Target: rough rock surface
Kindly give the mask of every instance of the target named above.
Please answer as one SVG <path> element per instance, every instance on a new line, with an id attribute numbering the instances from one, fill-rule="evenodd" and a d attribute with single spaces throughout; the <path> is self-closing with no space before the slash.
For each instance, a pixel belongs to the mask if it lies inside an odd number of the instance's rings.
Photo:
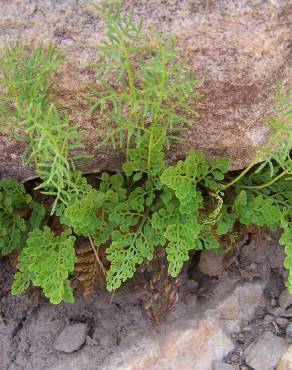
<path id="1" fill-rule="evenodd" d="M 59 335 L 56 339 L 55 343 L 54 344 L 54 348 L 58 351 L 68 353 L 72 353 L 75 351 L 79 350 L 84 343 L 85 343 L 87 331 L 88 331 L 88 327 L 87 324 L 81 323 L 75 323 L 77 324 L 70 325 L 66 327 L 65 328 Z"/>
<path id="2" fill-rule="evenodd" d="M 209 155 L 228 155 L 232 160 L 233 168 L 244 167 L 253 156 L 255 147 L 266 140 L 268 132 L 263 120 L 272 111 L 275 81 L 280 80 L 284 86 L 291 84 L 291 43 L 290 37 L 292 29 L 291 17 L 292 13 L 291 1 L 287 0 L 262 1 L 226 0 L 221 1 L 165 0 L 127 0 L 124 4 L 134 6 L 135 14 L 145 17 L 146 29 L 153 27 L 159 32 L 168 31 L 177 37 L 178 43 L 190 58 L 190 64 L 197 72 L 198 78 L 205 77 L 202 89 L 205 97 L 195 104 L 201 115 L 199 119 L 194 120 L 193 127 L 186 131 L 184 143 L 178 144 L 168 156 L 173 161 L 181 157 L 192 147 L 202 148 Z M 46 42 L 50 40 L 65 51 L 68 61 L 59 71 L 53 88 L 54 97 L 60 100 L 60 105 L 68 110 L 74 122 L 79 123 L 86 132 L 87 149 L 95 154 L 93 159 L 79 165 L 84 171 L 91 172 L 103 169 L 118 170 L 121 166 L 124 155 L 120 152 L 114 152 L 108 147 L 98 151 L 92 149 L 99 139 L 94 130 L 96 123 L 85 118 L 86 105 L 82 98 L 87 82 L 94 82 L 94 73 L 86 66 L 95 59 L 96 52 L 95 45 L 102 35 L 100 23 L 89 1 L 85 0 L 1 0 L 0 17 L 0 51 L 5 42 L 20 40 L 30 46 L 42 41 Z M 22 179 L 31 177 L 34 173 L 32 169 L 22 167 L 19 163 L 19 155 L 24 148 L 15 142 L 10 143 L 4 135 L 0 139 L 0 176 L 11 176 Z"/>
<path id="3" fill-rule="evenodd" d="M 280 294 L 279 299 L 279 306 L 285 309 L 292 305 L 292 296 L 289 292 L 288 289 L 286 289 Z"/>
<path id="4" fill-rule="evenodd" d="M 289 346 L 284 339 L 279 337 L 275 335 L 271 332 L 265 332 L 258 340 L 255 344 L 253 343 L 246 351 L 246 363 L 253 368 L 257 370 L 269 370 L 274 368 L 278 363 L 282 355 L 285 353 Z"/>
<path id="5" fill-rule="evenodd" d="M 277 367 L 276 370 L 290 370 L 292 367 L 292 346 L 291 344 L 287 351 L 283 354 Z"/>

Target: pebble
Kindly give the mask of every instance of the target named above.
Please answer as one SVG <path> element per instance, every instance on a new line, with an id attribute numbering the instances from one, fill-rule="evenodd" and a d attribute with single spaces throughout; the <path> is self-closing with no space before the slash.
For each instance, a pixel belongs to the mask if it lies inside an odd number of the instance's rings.
<path id="1" fill-rule="evenodd" d="M 234 369 L 233 365 L 227 363 L 216 361 L 214 362 L 213 363 L 213 370 L 235 370 L 235 367 Z"/>
<path id="2" fill-rule="evenodd" d="M 85 343 L 88 330 L 87 324 L 83 323 L 78 323 L 71 325 L 67 326 L 59 335 L 56 339 L 53 346 L 55 350 L 60 352 L 71 353 L 80 349 L 83 344 Z"/>
<path id="3" fill-rule="evenodd" d="M 292 308 L 287 308 L 289 309 L 284 310 L 284 312 L 282 316 L 287 318 L 291 318 L 292 316 Z"/>
<path id="4" fill-rule="evenodd" d="M 276 307 L 268 306 L 267 309 L 268 313 L 276 317 L 286 317 L 284 316 L 285 314 L 285 310 L 281 307 Z"/>
<path id="5" fill-rule="evenodd" d="M 283 308 L 283 309 L 287 309 L 288 307 L 292 305 L 292 293 L 291 295 L 288 291 L 288 289 L 284 289 L 286 290 L 283 290 L 279 297 L 279 306 Z"/>
<path id="6" fill-rule="evenodd" d="M 278 325 L 283 328 L 286 328 L 289 323 L 289 320 L 287 318 L 281 317 L 277 317 L 275 320 L 275 321 L 277 324 Z"/>
<path id="7" fill-rule="evenodd" d="M 239 333 L 241 330 L 241 320 L 239 319 L 235 319 L 233 320 L 222 320 L 222 324 L 224 329 L 227 334 L 232 336 L 233 335 Z"/>
<path id="8" fill-rule="evenodd" d="M 283 354 L 277 367 L 276 370 L 290 370 L 292 367 L 292 346 L 291 344 L 287 351 Z"/>
<path id="9" fill-rule="evenodd" d="M 269 324 L 269 323 L 273 322 L 274 318 L 275 317 L 271 315 L 267 315 L 263 318 L 265 319 L 263 320 L 265 324 Z"/>
<path id="10" fill-rule="evenodd" d="M 270 300 L 270 304 L 272 307 L 276 307 L 277 305 L 277 300 L 274 298 L 273 298 Z"/>
<path id="11" fill-rule="evenodd" d="M 291 338 L 289 339 L 292 339 L 292 323 L 289 323 L 289 324 L 286 329 L 286 336 Z"/>

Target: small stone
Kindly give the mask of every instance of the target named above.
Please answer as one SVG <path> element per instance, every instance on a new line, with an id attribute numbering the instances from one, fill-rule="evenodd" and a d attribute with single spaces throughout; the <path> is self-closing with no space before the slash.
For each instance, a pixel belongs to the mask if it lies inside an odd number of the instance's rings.
<path id="1" fill-rule="evenodd" d="M 227 363 L 216 361 L 213 364 L 213 370 L 235 370 L 235 367 L 234 369 L 233 365 Z"/>
<path id="2" fill-rule="evenodd" d="M 117 344 L 117 337 L 115 335 L 108 333 L 103 333 L 99 338 L 100 345 L 103 347 L 108 348 Z"/>
<path id="3" fill-rule="evenodd" d="M 241 330 L 241 322 L 243 322 L 239 319 L 234 319 L 232 320 L 222 320 L 222 324 L 225 332 L 229 335 L 231 335 L 239 333 Z"/>
<path id="4" fill-rule="evenodd" d="M 286 334 L 288 337 L 292 337 L 292 323 L 289 323 L 286 329 Z"/>
<path id="5" fill-rule="evenodd" d="M 246 365 L 242 365 L 240 368 L 240 370 L 250 370 Z"/>
<path id="6" fill-rule="evenodd" d="M 279 297 L 279 304 L 283 309 L 287 309 L 288 307 L 292 305 L 292 294 L 289 293 L 287 289 L 286 289 L 284 290 L 283 290 Z"/>
<path id="7" fill-rule="evenodd" d="M 274 307 L 268 306 L 267 308 L 267 312 L 272 315 L 276 317 L 286 317 L 284 316 L 285 314 L 285 310 L 281 307 Z"/>
<path id="8" fill-rule="evenodd" d="M 199 283 L 197 281 L 189 279 L 185 282 L 184 286 L 188 291 L 195 292 L 197 291 L 199 287 Z"/>
<path id="9" fill-rule="evenodd" d="M 282 317 L 291 318 L 292 316 L 292 308 L 289 308 L 283 311 L 285 312 L 282 314 Z"/>
<path id="10" fill-rule="evenodd" d="M 97 346 L 98 344 L 98 342 L 94 339 L 87 335 L 86 338 L 86 344 L 89 346 Z"/>
<path id="11" fill-rule="evenodd" d="M 277 370 L 290 370 L 292 367 L 292 346 L 291 344 L 287 351 L 283 354 L 276 369 Z"/>
<path id="12" fill-rule="evenodd" d="M 269 323 L 273 322 L 274 318 L 275 317 L 271 315 L 267 315 L 263 318 L 265 319 L 263 320 L 265 324 L 269 324 Z"/>
<path id="13" fill-rule="evenodd" d="M 201 272 L 202 272 L 207 275 L 212 277 L 221 276 L 225 268 L 225 265 L 224 260 L 225 256 L 224 255 L 219 253 L 212 250 L 204 249 L 201 253 L 199 262 L 198 266 Z"/>
<path id="14" fill-rule="evenodd" d="M 276 307 L 277 305 L 277 300 L 274 298 L 273 298 L 270 300 L 270 304 L 272 307 Z"/>
<path id="15" fill-rule="evenodd" d="M 289 323 L 289 320 L 286 318 L 279 317 L 275 319 L 275 321 L 277 324 L 279 326 L 283 328 L 286 328 Z"/>
<path id="16" fill-rule="evenodd" d="M 77 323 L 66 327 L 59 335 L 56 339 L 54 345 L 53 344 L 54 349 L 60 352 L 71 353 L 80 349 L 80 347 L 84 344 L 86 340 L 86 336 L 88 329 L 88 328 L 87 324 L 83 323 Z"/>
<path id="17" fill-rule="evenodd" d="M 275 335 L 271 332 L 267 331 L 255 342 L 250 345 L 245 351 L 245 360 L 247 365 L 257 370 L 262 370 L 273 369 L 277 364 L 285 351 L 287 351 L 288 345 L 284 339 Z"/>

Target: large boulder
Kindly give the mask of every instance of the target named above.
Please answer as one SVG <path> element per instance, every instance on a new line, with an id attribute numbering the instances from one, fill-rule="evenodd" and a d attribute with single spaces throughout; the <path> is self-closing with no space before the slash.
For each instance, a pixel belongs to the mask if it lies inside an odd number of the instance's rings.
<path id="1" fill-rule="evenodd" d="M 185 139 L 175 147 L 168 155 L 170 162 L 182 157 L 191 147 L 202 148 L 209 156 L 228 155 L 231 159 L 233 168 L 242 168 L 253 158 L 256 146 L 264 143 L 270 133 L 264 119 L 272 112 L 275 86 L 278 80 L 285 86 L 291 85 L 292 75 L 291 51 L 292 15 L 291 0 L 262 1 L 228 0 L 217 1 L 209 0 L 138 0 L 124 1 L 124 6 L 133 5 L 136 15 L 145 17 L 146 29 L 153 28 L 160 32 L 168 31 L 176 36 L 179 45 L 189 57 L 193 68 L 197 71 L 197 76 L 205 78 L 201 88 L 204 95 L 196 104 L 201 118 L 194 118 L 193 126 L 184 133 Z M 96 45 L 102 36 L 102 27 L 94 9 L 89 0 L 1 0 L 0 13 L 0 52 L 6 42 L 21 41 L 28 46 L 35 45 L 41 41 L 51 41 L 64 50 L 68 62 L 58 71 L 53 90 L 54 97 L 60 101 L 60 105 L 68 110 L 74 122 L 79 123 L 85 131 L 87 150 L 95 155 L 92 159 L 79 164 L 84 172 L 93 172 L 103 170 L 119 170 L 123 161 L 123 152 L 114 152 L 109 146 L 99 150 L 93 149 L 100 139 L 95 131 L 96 121 L 86 118 L 85 112 L 88 108 L 83 97 L 87 84 L 94 81 L 94 73 L 87 65 L 95 59 Z M 34 176 L 33 169 L 23 167 L 18 159 L 24 147 L 2 135 L 0 139 L 0 175 L 22 179 L 26 179 Z"/>

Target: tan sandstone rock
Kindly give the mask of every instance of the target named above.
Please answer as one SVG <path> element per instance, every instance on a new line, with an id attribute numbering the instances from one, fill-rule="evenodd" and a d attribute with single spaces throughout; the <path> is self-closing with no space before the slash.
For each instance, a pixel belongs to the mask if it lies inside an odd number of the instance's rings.
<path id="1" fill-rule="evenodd" d="M 292 368 L 292 346 L 291 344 L 287 351 L 283 354 L 276 369 L 277 370 L 291 370 Z"/>
<path id="2" fill-rule="evenodd" d="M 145 17 L 146 29 L 152 27 L 159 32 L 170 32 L 177 37 L 178 43 L 189 57 L 191 66 L 196 70 L 199 78 L 206 77 L 201 89 L 205 96 L 195 104 L 201 115 L 199 119 L 194 119 L 193 126 L 184 133 L 184 141 L 176 145 L 168 157 L 172 162 L 182 157 L 193 147 L 202 148 L 209 156 L 220 155 L 228 155 L 232 160 L 233 169 L 244 167 L 254 155 L 254 148 L 266 140 L 268 132 L 263 119 L 272 112 L 275 82 L 279 80 L 285 85 L 291 84 L 291 45 L 290 40 L 292 25 L 290 21 L 292 13 L 290 0 L 256 1 L 249 2 L 239 0 L 235 2 L 229 0 L 217 1 L 135 0 L 126 0 L 125 5 L 133 5 L 136 15 Z M 41 41 L 46 42 L 50 40 L 63 49 L 69 62 L 59 70 L 53 92 L 55 97 L 60 100 L 60 105 L 68 110 L 74 122 L 79 123 L 86 133 L 87 151 L 94 153 L 94 158 L 78 165 L 87 172 L 105 169 L 116 170 L 120 168 L 123 160 L 123 152 L 115 152 L 109 147 L 99 150 L 93 150 L 94 146 L 100 139 L 95 132 L 96 122 L 85 117 L 87 106 L 82 97 L 88 82 L 94 82 L 94 73 L 86 66 L 95 59 L 96 50 L 95 45 L 102 35 L 100 23 L 90 2 L 86 0 L 1 0 L 0 15 L 0 52 L 6 42 L 20 40 L 31 47 Z M 19 162 L 19 155 L 23 150 L 22 146 L 1 135 L 0 140 L 0 176 L 10 176 L 23 179 L 33 176 L 33 168 L 23 168 Z"/>

